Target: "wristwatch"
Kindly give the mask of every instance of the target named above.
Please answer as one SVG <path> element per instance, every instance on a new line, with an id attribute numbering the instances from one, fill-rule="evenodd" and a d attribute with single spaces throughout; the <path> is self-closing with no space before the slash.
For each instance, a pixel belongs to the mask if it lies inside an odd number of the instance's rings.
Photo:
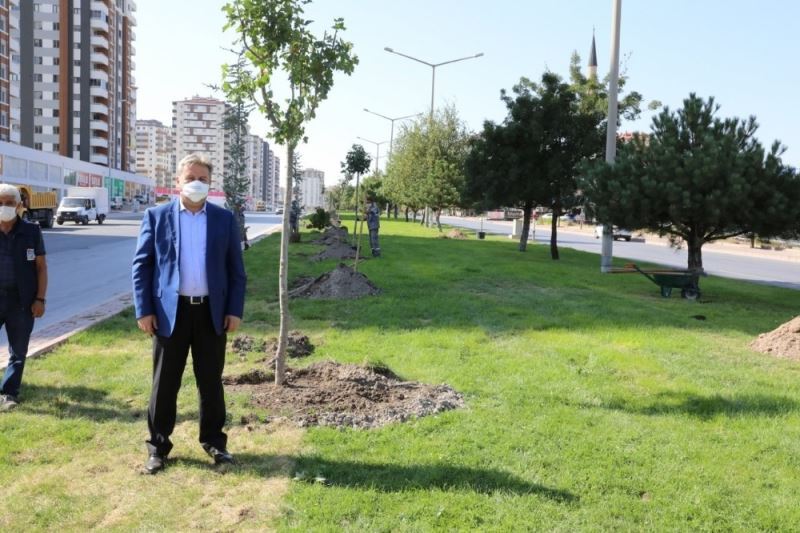
<path id="1" fill-rule="evenodd" d="M 38 301 L 44 304 L 46 303 L 46 300 L 43 298 L 36 297 L 35 300 L 36 301 Z"/>

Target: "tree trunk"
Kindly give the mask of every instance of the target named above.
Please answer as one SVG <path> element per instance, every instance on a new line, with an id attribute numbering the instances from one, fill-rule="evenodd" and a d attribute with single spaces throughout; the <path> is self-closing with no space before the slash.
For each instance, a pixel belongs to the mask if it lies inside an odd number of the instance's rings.
<path id="1" fill-rule="evenodd" d="M 442 232 L 442 228 L 440 220 L 441 212 L 441 208 L 437 210 L 436 211 L 435 219 L 439 232 Z"/>
<path id="2" fill-rule="evenodd" d="M 521 252 L 525 252 L 527 247 L 528 238 L 530 229 L 530 225 L 532 209 L 532 201 L 526 201 L 524 205 L 523 225 L 522 229 L 522 233 L 520 237 L 519 250 Z"/>
<path id="3" fill-rule="evenodd" d="M 409 222 L 409 209 L 407 206 L 405 209 L 405 221 L 408 222 Z"/>
<path id="4" fill-rule="evenodd" d="M 688 254 L 688 268 L 691 270 L 695 270 L 701 273 L 703 269 L 702 256 L 702 247 L 704 243 L 700 238 L 693 234 L 687 242 Z"/>
<path id="5" fill-rule="evenodd" d="M 353 245 L 356 245 L 355 238 L 358 222 L 359 193 L 360 179 L 360 173 L 356 173 L 356 184 L 355 207 L 354 221 L 353 232 Z"/>
<path id="6" fill-rule="evenodd" d="M 426 225 L 427 208 L 425 208 L 422 210 L 422 214 L 420 224 L 424 226 Z"/>
<path id="7" fill-rule="evenodd" d="M 293 186 L 292 165 L 295 147 L 291 142 L 287 147 L 287 166 L 282 224 L 279 275 L 279 298 L 280 320 L 278 343 L 276 354 L 275 381 L 276 385 L 283 385 L 285 378 L 285 365 L 286 353 L 290 323 L 290 317 L 288 305 L 288 254 L 290 231 L 291 193 Z"/>
<path id="8" fill-rule="evenodd" d="M 387 211 L 386 215 L 387 219 L 391 216 L 391 210 L 392 206 L 391 202 L 387 202 Z"/>
<path id="9" fill-rule="evenodd" d="M 395 203 L 394 206 L 394 219 L 397 220 L 398 216 L 398 208 L 399 210 L 398 204 Z"/>
<path id="10" fill-rule="evenodd" d="M 558 222 L 560 214 L 560 209 L 558 206 L 554 206 L 551 221 L 551 235 L 550 242 L 551 260 L 560 260 L 559 253 L 557 242 L 557 234 Z"/>

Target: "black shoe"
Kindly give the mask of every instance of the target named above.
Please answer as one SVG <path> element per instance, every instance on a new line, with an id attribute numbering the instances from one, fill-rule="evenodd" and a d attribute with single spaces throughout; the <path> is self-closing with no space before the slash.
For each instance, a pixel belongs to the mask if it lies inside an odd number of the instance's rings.
<path id="1" fill-rule="evenodd" d="M 205 449 L 209 456 L 211 456 L 214 460 L 215 464 L 219 465 L 222 464 L 235 464 L 234 457 L 226 449 L 220 449 L 210 446 Z"/>
<path id="2" fill-rule="evenodd" d="M 164 469 L 166 464 L 167 459 L 166 456 L 155 453 L 150 455 L 144 466 L 144 473 L 149 474 L 155 474 L 160 471 Z"/>

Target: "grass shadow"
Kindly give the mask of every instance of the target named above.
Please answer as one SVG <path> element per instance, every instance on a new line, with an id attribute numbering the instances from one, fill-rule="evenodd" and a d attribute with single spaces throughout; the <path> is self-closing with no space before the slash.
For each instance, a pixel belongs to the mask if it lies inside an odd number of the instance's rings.
<path id="1" fill-rule="evenodd" d="M 32 384 L 25 384 L 25 392 L 24 403 L 20 406 L 26 411 L 37 415 L 52 416 L 58 418 L 85 418 L 99 422 L 114 420 L 128 422 L 138 422 L 146 418 L 146 409 L 134 409 L 126 402 L 110 398 L 106 391 L 83 386 L 65 386 Z"/>
<path id="2" fill-rule="evenodd" d="M 658 416 L 687 415 L 705 420 L 720 416 L 732 417 L 757 416 L 769 417 L 786 415 L 798 410 L 800 404 L 791 398 L 784 396 L 757 394 L 746 394 L 727 396 L 719 394 L 703 395 L 694 393 L 666 391 L 656 394 L 652 402 L 646 403 L 635 402 L 622 399 L 615 399 L 600 405 L 582 405 L 582 407 L 599 407 L 605 409 L 623 411 L 635 414 Z"/>

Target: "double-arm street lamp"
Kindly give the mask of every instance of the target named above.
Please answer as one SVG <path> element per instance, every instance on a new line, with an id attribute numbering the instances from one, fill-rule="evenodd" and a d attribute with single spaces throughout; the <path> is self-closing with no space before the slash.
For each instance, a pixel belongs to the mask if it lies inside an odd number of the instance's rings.
<path id="1" fill-rule="evenodd" d="M 431 98 L 430 114 L 433 118 L 434 106 L 435 76 L 436 72 L 436 68 L 444 65 L 467 60 L 480 57 L 484 55 L 482 52 L 477 54 L 434 64 L 397 51 L 389 47 L 385 47 L 384 50 L 391 53 L 407 58 L 432 68 Z"/>
<path id="2" fill-rule="evenodd" d="M 358 136 L 357 139 L 376 145 L 375 171 L 376 175 L 378 171 L 378 163 L 380 155 L 380 146 L 390 141 L 385 141 L 377 142 Z"/>
<path id="3" fill-rule="evenodd" d="M 401 117 L 393 118 L 384 115 L 370 110 L 364 107 L 364 111 L 375 115 L 390 121 L 391 123 L 391 131 L 389 145 L 389 153 L 392 153 L 393 141 L 394 122 L 396 121 L 403 120 L 419 116 L 421 113 L 414 114 Z"/>

